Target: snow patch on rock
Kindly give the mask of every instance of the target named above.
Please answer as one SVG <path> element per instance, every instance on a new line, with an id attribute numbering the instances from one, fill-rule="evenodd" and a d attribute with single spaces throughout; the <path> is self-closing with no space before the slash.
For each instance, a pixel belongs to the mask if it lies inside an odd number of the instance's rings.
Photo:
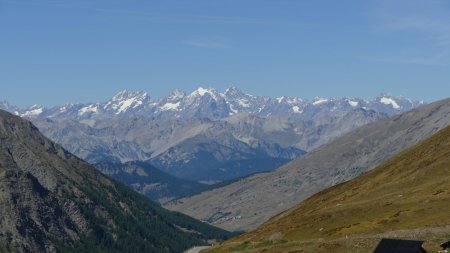
<path id="1" fill-rule="evenodd" d="M 24 117 L 35 117 L 39 115 L 43 112 L 43 107 L 39 105 L 33 105 L 26 111 L 22 114 L 19 116 Z"/>
<path id="2" fill-rule="evenodd" d="M 316 105 L 317 105 L 328 102 L 329 100 L 328 99 L 320 98 L 318 99 L 314 102 L 311 104 Z"/>
<path id="3" fill-rule="evenodd" d="M 299 106 L 293 106 L 292 109 L 293 112 L 296 113 L 301 113 L 304 111 L 302 110 L 301 110 Z"/>
<path id="4" fill-rule="evenodd" d="M 180 102 L 176 102 L 178 103 L 167 103 L 162 106 L 161 105 L 161 109 L 162 111 L 173 110 L 179 110 Z"/>
<path id="5" fill-rule="evenodd" d="M 400 107 L 395 100 L 391 99 L 392 98 L 382 97 L 380 100 L 380 102 L 386 105 L 390 105 L 395 109 L 399 109 Z"/>
<path id="6" fill-rule="evenodd" d="M 353 107 L 357 107 L 359 103 L 360 102 L 356 101 L 348 100 L 349 105 Z"/>
<path id="7" fill-rule="evenodd" d="M 98 113 L 98 105 L 93 104 L 82 108 L 78 111 L 78 115 L 81 116 L 87 113 Z"/>

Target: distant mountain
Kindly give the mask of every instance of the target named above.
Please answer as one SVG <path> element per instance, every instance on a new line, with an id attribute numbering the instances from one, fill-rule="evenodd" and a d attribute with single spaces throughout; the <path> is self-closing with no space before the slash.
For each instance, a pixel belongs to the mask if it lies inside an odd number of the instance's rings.
<path id="1" fill-rule="evenodd" d="M 414 145 L 449 125 L 450 125 L 450 98 L 421 107 L 417 109 L 363 126 L 293 161 L 270 173 L 260 173 L 240 180 L 231 184 L 187 198 L 183 198 L 165 205 L 170 209 L 179 211 L 229 230 L 252 230 L 273 216 L 292 207 L 315 193 L 332 186 L 349 180 L 371 169 L 375 166 L 401 151 Z"/>
<path id="2" fill-rule="evenodd" d="M 20 108 L 17 107 L 9 104 L 7 101 L 0 101 L 0 109 L 2 109 L 10 112 L 17 115 L 18 113 L 19 115 Z"/>
<path id="3" fill-rule="evenodd" d="M 168 211 L 121 184 L 111 180 L 86 163 L 43 136 L 33 124 L 0 109 L 0 252 L 180 252 L 194 245 L 204 245 L 208 239 L 222 239 L 228 237 L 229 233 L 175 212 Z"/>
<path id="4" fill-rule="evenodd" d="M 172 118 L 198 118 L 221 119 L 241 113 L 248 113 L 262 117 L 272 116 L 277 117 L 291 117 L 303 119 L 309 119 L 315 115 L 331 112 L 336 116 L 342 115 L 354 109 L 362 109 L 390 115 L 409 110 L 422 105 L 424 101 L 415 101 L 399 96 L 394 96 L 387 93 L 381 94 L 373 100 L 369 101 L 358 98 L 317 98 L 310 100 L 294 97 L 282 97 L 274 98 L 249 95 L 234 87 L 228 88 L 225 92 L 221 93 L 212 88 L 205 88 L 201 87 L 189 94 L 176 90 L 172 92 L 168 96 L 154 100 L 150 98 L 147 92 L 137 91 L 121 91 L 109 100 L 103 103 L 69 104 L 48 108 L 38 105 L 34 105 L 24 109 L 11 106 L 6 102 L 0 102 L 0 109 L 8 110 L 17 115 L 34 119 L 38 118 L 65 119 L 87 120 L 92 119 L 125 117 L 131 114 L 141 114 L 154 117 L 162 116 Z"/>
<path id="5" fill-rule="evenodd" d="M 197 183 L 197 182 L 180 179 L 163 172 L 148 163 L 135 161 L 137 162 L 118 163 L 106 162 L 102 162 L 95 165 L 98 170 L 114 179 L 127 185 L 136 191 L 146 196 L 155 201 L 162 203 L 200 191 L 209 187 L 208 185 Z"/>
<path id="6" fill-rule="evenodd" d="M 232 86 L 222 93 L 210 88 L 200 88 L 188 94 L 177 90 L 166 97 L 152 100 L 146 92 L 121 91 L 109 100 L 103 103 L 71 104 L 49 108 L 36 105 L 25 109 L 19 109 L 4 102 L 3 108 L 23 117 L 31 119 L 43 133 L 75 154 L 92 163 L 105 161 L 124 162 L 139 160 L 148 161 L 163 171 L 185 179 L 201 181 L 222 181 L 247 175 L 256 172 L 269 171 L 322 145 L 362 125 L 421 106 L 423 102 L 410 100 L 406 98 L 384 94 L 371 101 L 355 98 L 318 98 L 311 100 L 287 97 L 272 98 L 249 95 Z"/>
<path id="7" fill-rule="evenodd" d="M 215 248 L 211 252 L 239 252 L 348 252 L 373 252 L 381 237 L 396 237 L 426 241 L 425 248 L 434 252 L 440 250 L 439 245 L 450 238 L 450 218 L 449 214 L 450 202 L 450 127 L 447 127 L 423 142 L 395 156 L 369 172 L 347 182 L 317 193 L 294 208 L 274 217 L 254 231 L 232 239 Z"/>
<path id="8" fill-rule="evenodd" d="M 305 153 L 303 150 L 291 147 L 283 147 L 279 144 L 268 140 L 264 140 L 262 136 L 257 136 L 258 129 L 248 127 L 247 133 L 241 130 L 242 126 L 224 121 L 214 121 L 207 119 L 169 119 L 138 117 L 132 117 L 127 119 L 99 120 L 96 125 L 90 126 L 73 120 L 55 121 L 48 119 L 35 122 L 44 133 L 52 138 L 55 142 L 63 144 L 66 148 L 94 163 L 105 161 L 121 162 L 131 160 L 148 161 L 164 171 L 182 178 L 201 181 L 220 181 L 249 174 L 254 172 L 274 169 L 280 165 Z M 288 140 L 292 130 L 280 130 L 279 135 Z M 252 166 L 242 166 L 253 162 Z M 275 129 L 272 134 L 276 134 Z"/>

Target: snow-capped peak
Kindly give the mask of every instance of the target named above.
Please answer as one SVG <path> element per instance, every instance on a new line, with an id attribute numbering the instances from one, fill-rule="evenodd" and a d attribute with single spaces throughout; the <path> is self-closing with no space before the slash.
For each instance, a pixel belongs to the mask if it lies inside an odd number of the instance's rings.
<path id="1" fill-rule="evenodd" d="M 107 109 L 111 108 L 116 111 L 116 114 L 119 114 L 133 108 L 143 105 L 146 101 L 150 99 L 147 93 L 148 92 L 136 91 L 138 92 L 132 91 L 123 90 L 117 94 L 108 102 L 106 104 L 103 109 Z"/>
<path id="2" fill-rule="evenodd" d="M 215 89 L 211 88 L 206 88 L 200 87 L 196 90 L 194 91 L 189 95 L 192 97 L 202 97 L 208 94 L 209 95 L 216 100 L 218 99 L 219 95 Z"/>
<path id="3" fill-rule="evenodd" d="M 380 103 L 385 105 L 389 105 L 394 109 L 399 109 L 405 106 L 407 106 L 405 107 L 411 106 L 415 103 L 411 101 L 411 100 L 401 96 L 395 96 L 391 94 L 387 93 L 382 93 L 375 99 Z"/>
<path id="4" fill-rule="evenodd" d="M 38 105 L 36 104 L 34 105 L 29 107 L 21 114 L 19 115 L 22 117 L 36 117 L 40 115 L 43 112 L 44 108 L 42 105 Z"/>
<path id="5" fill-rule="evenodd" d="M 148 93 L 143 91 L 130 91 L 124 90 L 119 92 L 114 96 L 113 96 L 111 100 L 114 101 L 119 101 L 126 100 L 131 98 L 135 98 L 138 100 L 143 100 L 148 98 Z"/>

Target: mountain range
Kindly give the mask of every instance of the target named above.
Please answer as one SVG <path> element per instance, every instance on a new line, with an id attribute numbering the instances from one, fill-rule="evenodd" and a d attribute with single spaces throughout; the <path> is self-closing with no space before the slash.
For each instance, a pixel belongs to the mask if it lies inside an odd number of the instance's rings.
<path id="1" fill-rule="evenodd" d="M 450 238 L 450 219 L 449 215 L 450 191 L 450 127 L 446 127 L 429 138 L 389 159 L 370 171 L 354 179 L 319 192 L 293 208 L 274 217 L 255 230 L 230 240 L 211 250 L 210 252 L 325 252 L 345 252 L 366 253 L 373 252 L 380 238 L 390 237 L 425 241 L 424 247 L 431 252 L 442 252 L 439 245 Z M 399 249 L 395 252 L 406 252 Z"/>
<path id="2" fill-rule="evenodd" d="M 195 245 L 206 245 L 208 240 L 221 240 L 232 234 L 198 221 L 182 214 L 168 211 L 127 187 L 108 178 L 86 162 L 78 158 L 42 135 L 32 123 L 4 111 L 0 111 L 0 252 L 181 252 Z"/>
<path id="3" fill-rule="evenodd" d="M 186 179 L 211 183 L 236 178 L 257 172 L 270 171 L 358 127 L 423 105 L 422 101 L 415 101 L 402 97 L 382 94 L 372 101 L 356 98 L 317 98 L 310 100 L 292 97 L 281 97 L 275 98 L 249 95 L 232 86 L 222 93 L 210 88 L 199 88 L 189 94 L 175 90 L 168 96 L 152 100 L 146 92 L 121 91 L 104 103 L 70 104 L 48 108 L 37 105 L 21 109 L 4 102 L 0 103 L 0 107 L 13 113 L 29 119 L 47 136 L 78 156 L 92 163 L 109 162 L 146 161 L 167 173 Z"/>
<path id="4" fill-rule="evenodd" d="M 354 130 L 319 148 L 291 162 L 272 172 L 255 174 L 228 185 L 190 197 L 177 200 L 166 204 L 169 209 L 181 211 L 199 219 L 229 230 L 251 230 L 262 224 L 273 216 L 290 208 L 316 193 L 327 188 L 351 179 L 367 171 L 401 151 L 414 145 L 449 125 L 450 121 L 450 99 L 445 99 L 386 119 L 371 123 Z"/>
<path id="5" fill-rule="evenodd" d="M 129 91 L 125 90 L 118 93 L 109 100 L 102 103 L 67 104 L 50 108 L 39 105 L 34 105 L 24 109 L 11 105 L 7 101 L 0 102 L 0 108 L 11 112 L 19 116 L 32 119 L 41 118 L 61 119 L 68 118 L 76 119 L 80 121 L 91 119 L 125 117 L 130 114 L 141 114 L 155 116 L 165 116 L 171 118 L 200 118 L 219 119 L 241 113 L 248 113 L 262 117 L 275 116 L 287 116 L 308 119 L 326 109 L 333 112 L 336 116 L 344 114 L 350 110 L 355 109 L 371 110 L 389 115 L 409 110 L 423 104 L 423 101 L 415 101 L 399 96 L 395 96 L 385 93 L 381 94 L 373 100 L 368 101 L 360 98 L 323 98 L 317 97 L 311 100 L 294 97 L 288 97 L 284 96 L 275 98 L 264 96 L 256 96 L 245 93 L 235 87 L 228 88 L 225 92 L 221 93 L 212 88 L 200 87 L 189 94 L 176 90 L 172 92 L 167 96 L 156 99 L 152 99 L 145 91 Z"/>

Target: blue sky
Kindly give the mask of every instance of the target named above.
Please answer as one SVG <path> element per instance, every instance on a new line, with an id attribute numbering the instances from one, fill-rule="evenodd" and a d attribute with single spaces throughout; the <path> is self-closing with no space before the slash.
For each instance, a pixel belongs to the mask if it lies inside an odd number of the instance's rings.
<path id="1" fill-rule="evenodd" d="M 6 100 L 15 105 L 24 106 L 37 103 L 49 106 L 71 102 L 105 101 L 119 90 L 145 90 L 154 98 L 162 96 L 177 88 L 189 92 L 199 86 L 213 87 L 221 91 L 230 86 L 236 86 L 251 94 L 277 96 L 285 95 L 312 98 L 316 96 L 333 97 L 353 96 L 371 98 L 384 91 L 430 102 L 450 95 L 450 2 L 443 0 L 339 0 L 161 0 L 0 0 L 0 100 Z"/>

